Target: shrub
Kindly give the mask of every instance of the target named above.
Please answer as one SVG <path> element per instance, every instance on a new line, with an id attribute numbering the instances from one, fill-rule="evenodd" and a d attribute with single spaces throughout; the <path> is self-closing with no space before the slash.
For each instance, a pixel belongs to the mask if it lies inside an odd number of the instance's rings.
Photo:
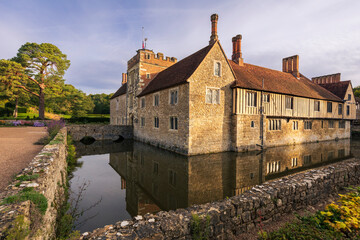
<path id="1" fill-rule="evenodd" d="M 36 122 L 38 121 L 34 122 L 33 126 L 36 127 L 45 127 L 45 123 L 41 122 Z"/>

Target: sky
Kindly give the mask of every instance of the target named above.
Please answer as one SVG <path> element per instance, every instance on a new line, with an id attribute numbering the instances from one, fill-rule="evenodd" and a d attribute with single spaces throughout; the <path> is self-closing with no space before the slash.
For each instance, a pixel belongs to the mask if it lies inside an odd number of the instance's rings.
<path id="1" fill-rule="evenodd" d="M 148 38 L 147 47 L 155 52 L 163 52 L 164 56 L 175 57 L 179 60 L 208 45 L 211 32 L 210 16 L 214 13 L 219 14 L 218 33 L 220 42 L 226 53 L 227 57 L 231 59 L 232 49 L 232 37 L 242 33 L 242 51 L 244 62 L 278 70 L 282 69 L 282 58 L 298 54 L 300 58 L 300 72 L 309 78 L 317 76 L 341 72 L 341 80 L 352 80 L 353 87 L 360 85 L 360 0 L 354 0 L 225 0 L 173 0 L 63 0 L 59 1 L 39 0 L 0 0 L 0 59 L 8 59 L 14 57 L 21 46 L 26 42 L 51 43 L 57 46 L 71 60 L 71 65 L 65 75 L 66 82 L 89 94 L 114 92 L 121 86 L 121 74 L 126 71 L 127 61 L 136 54 L 142 43 L 142 27 L 144 27 L 144 36 Z"/>

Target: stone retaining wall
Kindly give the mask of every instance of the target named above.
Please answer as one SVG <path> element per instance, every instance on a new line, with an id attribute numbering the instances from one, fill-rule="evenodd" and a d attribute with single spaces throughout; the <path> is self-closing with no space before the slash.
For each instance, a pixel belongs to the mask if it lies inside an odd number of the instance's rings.
<path id="1" fill-rule="evenodd" d="M 29 181 L 14 180 L 4 191 L 0 193 L 0 202 L 7 197 L 20 194 L 23 189 L 31 187 L 38 193 L 42 194 L 46 197 L 48 206 L 44 215 L 37 211 L 36 206 L 28 200 L 18 204 L 0 205 L 0 239 L 5 239 L 8 234 L 12 234 L 12 239 L 22 239 L 20 229 L 22 229 L 23 235 L 27 235 L 31 239 L 51 239 L 55 238 L 55 229 L 57 213 L 57 207 L 59 207 L 64 199 L 64 187 L 66 183 L 67 172 L 66 151 L 66 146 L 67 132 L 64 127 L 49 144 L 44 147 L 41 151 L 20 174 L 15 177 L 25 176 L 38 176 L 37 178 Z M 19 220 L 18 215 L 24 219 L 23 223 Z M 31 233 L 26 230 L 31 228 Z M 19 229 L 15 230 L 14 225 Z"/>
<path id="2" fill-rule="evenodd" d="M 80 141 L 83 137 L 87 136 L 92 137 L 96 140 L 115 140 L 119 139 L 120 136 L 124 138 L 125 139 L 132 139 L 133 137 L 133 130 L 132 126 L 118 125 L 112 125 L 90 124 L 84 124 L 82 125 L 69 125 L 67 126 L 68 132 L 72 137 L 74 141 Z"/>
<path id="3" fill-rule="evenodd" d="M 235 196 L 220 202 L 216 202 L 167 212 L 163 211 L 156 214 L 147 214 L 144 216 L 138 216 L 131 220 L 118 222 L 113 225 L 109 225 L 96 230 L 91 233 L 83 233 L 81 239 L 191 239 L 194 234 L 194 224 L 201 228 L 203 233 L 207 233 L 210 239 L 236 239 L 236 236 L 240 234 L 255 228 L 259 222 L 265 223 L 276 219 L 283 215 L 288 214 L 296 210 L 304 209 L 307 205 L 315 205 L 318 201 L 322 201 L 347 186 L 360 184 L 360 161 L 355 158 L 317 169 L 288 176 L 281 179 L 268 182 L 254 187 L 249 191 L 241 195 Z M 194 221 L 194 216 L 199 217 L 200 221 Z"/>

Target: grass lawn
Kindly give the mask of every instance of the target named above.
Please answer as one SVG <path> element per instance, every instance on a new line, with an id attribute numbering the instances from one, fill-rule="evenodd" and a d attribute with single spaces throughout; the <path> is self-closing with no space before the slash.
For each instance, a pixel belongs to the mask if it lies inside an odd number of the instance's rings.
<path id="1" fill-rule="evenodd" d="M 38 113 L 28 112 L 30 113 L 18 113 L 17 121 L 18 120 L 26 120 L 28 116 L 30 119 L 38 118 Z M 57 116 L 58 117 L 66 119 L 69 119 L 73 116 L 69 115 L 63 114 L 56 115 L 58 114 L 45 113 L 45 117 L 48 119 L 50 119 Z M 88 114 L 84 117 L 93 118 L 110 118 L 110 114 Z M 15 119 L 11 116 L 12 117 L 8 117 L 0 116 L 0 119 L 4 120 L 8 120 Z"/>

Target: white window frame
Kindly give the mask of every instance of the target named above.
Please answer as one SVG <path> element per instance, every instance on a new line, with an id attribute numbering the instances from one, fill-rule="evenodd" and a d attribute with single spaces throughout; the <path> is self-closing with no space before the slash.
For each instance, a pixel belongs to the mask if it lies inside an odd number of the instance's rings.
<path id="1" fill-rule="evenodd" d="M 206 87 L 205 98 L 205 103 L 208 104 L 220 104 L 221 94 L 220 88 L 210 87 Z M 218 97 L 215 101 L 214 103 L 214 99 L 213 92 L 216 91 L 218 92 Z M 210 103 L 207 99 L 208 94 L 208 90 L 212 91 L 211 92 L 211 98 Z"/>
<path id="2" fill-rule="evenodd" d="M 293 130 L 298 130 L 298 125 L 299 121 L 293 121 Z"/>
<path id="3" fill-rule="evenodd" d="M 246 91 L 246 106 L 249 107 L 257 107 L 257 92 L 251 91 Z M 252 97 L 253 96 L 255 97 Z"/>
<path id="4" fill-rule="evenodd" d="M 161 94 L 157 93 L 153 95 L 153 106 L 159 106 L 160 100 L 160 95 Z M 157 105 L 156 102 L 156 96 L 158 99 Z"/>
<path id="5" fill-rule="evenodd" d="M 293 110 L 294 106 L 294 97 L 286 96 L 285 97 L 285 109 L 292 110 Z M 288 102 L 290 105 L 291 106 L 288 106 Z"/>
<path id="6" fill-rule="evenodd" d="M 179 88 L 172 88 L 174 89 L 170 89 L 169 92 L 169 104 L 172 105 L 177 105 L 179 101 Z M 176 102 L 175 103 L 171 103 L 171 93 L 173 92 L 177 92 L 176 97 L 177 95 L 176 99 Z"/>
<path id="7" fill-rule="evenodd" d="M 222 65 L 220 61 L 216 61 L 215 59 L 214 64 L 214 76 L 219 77 L 223 76 L 222 75 Z M 216 69 L 217 66 L 219 66 L 219 74 L 217 74 Z"/>
<path id="8" fill-rule="evenodd" d="M 314 102 L 314 110 L 315 112 L 319 112 L 320 110 L 320 101 L 316 100 Z M 316 105 L 317 102 L 318 104 L 318 108 L 316 108 L 317 103 Z"/>

